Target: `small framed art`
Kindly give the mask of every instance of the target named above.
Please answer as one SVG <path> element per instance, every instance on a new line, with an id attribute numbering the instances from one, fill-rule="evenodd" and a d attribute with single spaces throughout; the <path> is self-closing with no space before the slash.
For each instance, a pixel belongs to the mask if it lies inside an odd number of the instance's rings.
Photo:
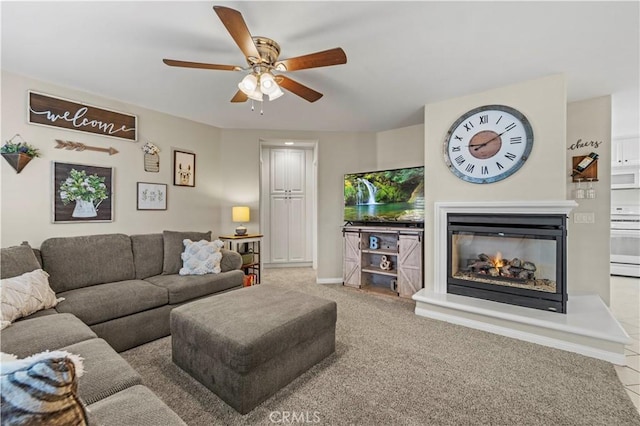
<path id="1" fill-rule="evenodd" d="M 52 177 L 53 187 L 52 218 L 54 223 L 93 222 L 113 222 L 113 188 L 114 168 L 88 165 L 52 162 Z"/>
<path id="2" fill-rule="evenodd" d="M 174 150 L 174 186 L 182 186 L 195 187 L 195 166 L 196 154 L 182 151 Z"/>
<path id="3" fill-rule="evenodd" d="M 167 185 L 165 184 L 141 182 L 137 182 L 137 210 L 167 210 Z"/>

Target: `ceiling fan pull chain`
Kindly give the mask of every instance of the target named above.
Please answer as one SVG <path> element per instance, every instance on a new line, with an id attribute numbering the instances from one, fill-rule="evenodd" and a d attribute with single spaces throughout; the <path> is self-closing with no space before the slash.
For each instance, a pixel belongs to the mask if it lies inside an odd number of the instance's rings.
<path id="1" fill-rule="evenodd" d="M 264 115 L 263 110 L 263 108 L 264 102 L 261 102 L 260 115 Z"/>
<path id="2" fill-rule="evenodd" d="M 255 101 L 251 100 L 251 111 L 254 111 L 254 102 Z"/>

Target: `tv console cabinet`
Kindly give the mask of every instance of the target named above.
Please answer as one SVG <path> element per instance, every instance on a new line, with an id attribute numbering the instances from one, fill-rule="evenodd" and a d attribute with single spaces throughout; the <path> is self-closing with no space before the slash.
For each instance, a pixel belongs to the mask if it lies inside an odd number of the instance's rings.
<path id="1" fill-rule="evenodd" d="M 343 227 L 344 252 L 343 257 L 343 285 L 351 287 L 365 289 L 386 294 L 410 297 L 423 287 L 423 258 L 424 230 L 420 228 L 403 228 L 393 227 L 348 225 Z"/>

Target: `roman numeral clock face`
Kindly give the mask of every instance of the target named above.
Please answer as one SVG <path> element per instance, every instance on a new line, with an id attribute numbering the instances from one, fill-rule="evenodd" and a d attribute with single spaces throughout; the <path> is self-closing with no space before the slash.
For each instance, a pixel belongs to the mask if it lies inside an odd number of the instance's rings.
<path id="1" fill-rule="evenodd" d="M 454 174 L 465 181 L 475 183 L 490 183 L 499 181 L 511 175 L 521 167 L 529 156 L 533 143 L 533 132 L 529 122 L 525 116 L 513 108 L 501 105 L 491 105 L 477 108 L 470 111 L 461 116 L 450 128 L 444 144 L 444 158 L 447 165 Z"/>

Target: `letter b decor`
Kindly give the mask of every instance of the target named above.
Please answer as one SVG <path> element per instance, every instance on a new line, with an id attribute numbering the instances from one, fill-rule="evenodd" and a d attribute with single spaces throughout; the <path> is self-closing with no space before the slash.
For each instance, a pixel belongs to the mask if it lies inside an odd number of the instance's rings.
<path id="1" fill-rule="evenodd" d="M 369 239 L 369 248 L 373 250 L 375 250 L 379 248 L 379 238 L 375 236 L 370 236 Z"/>

